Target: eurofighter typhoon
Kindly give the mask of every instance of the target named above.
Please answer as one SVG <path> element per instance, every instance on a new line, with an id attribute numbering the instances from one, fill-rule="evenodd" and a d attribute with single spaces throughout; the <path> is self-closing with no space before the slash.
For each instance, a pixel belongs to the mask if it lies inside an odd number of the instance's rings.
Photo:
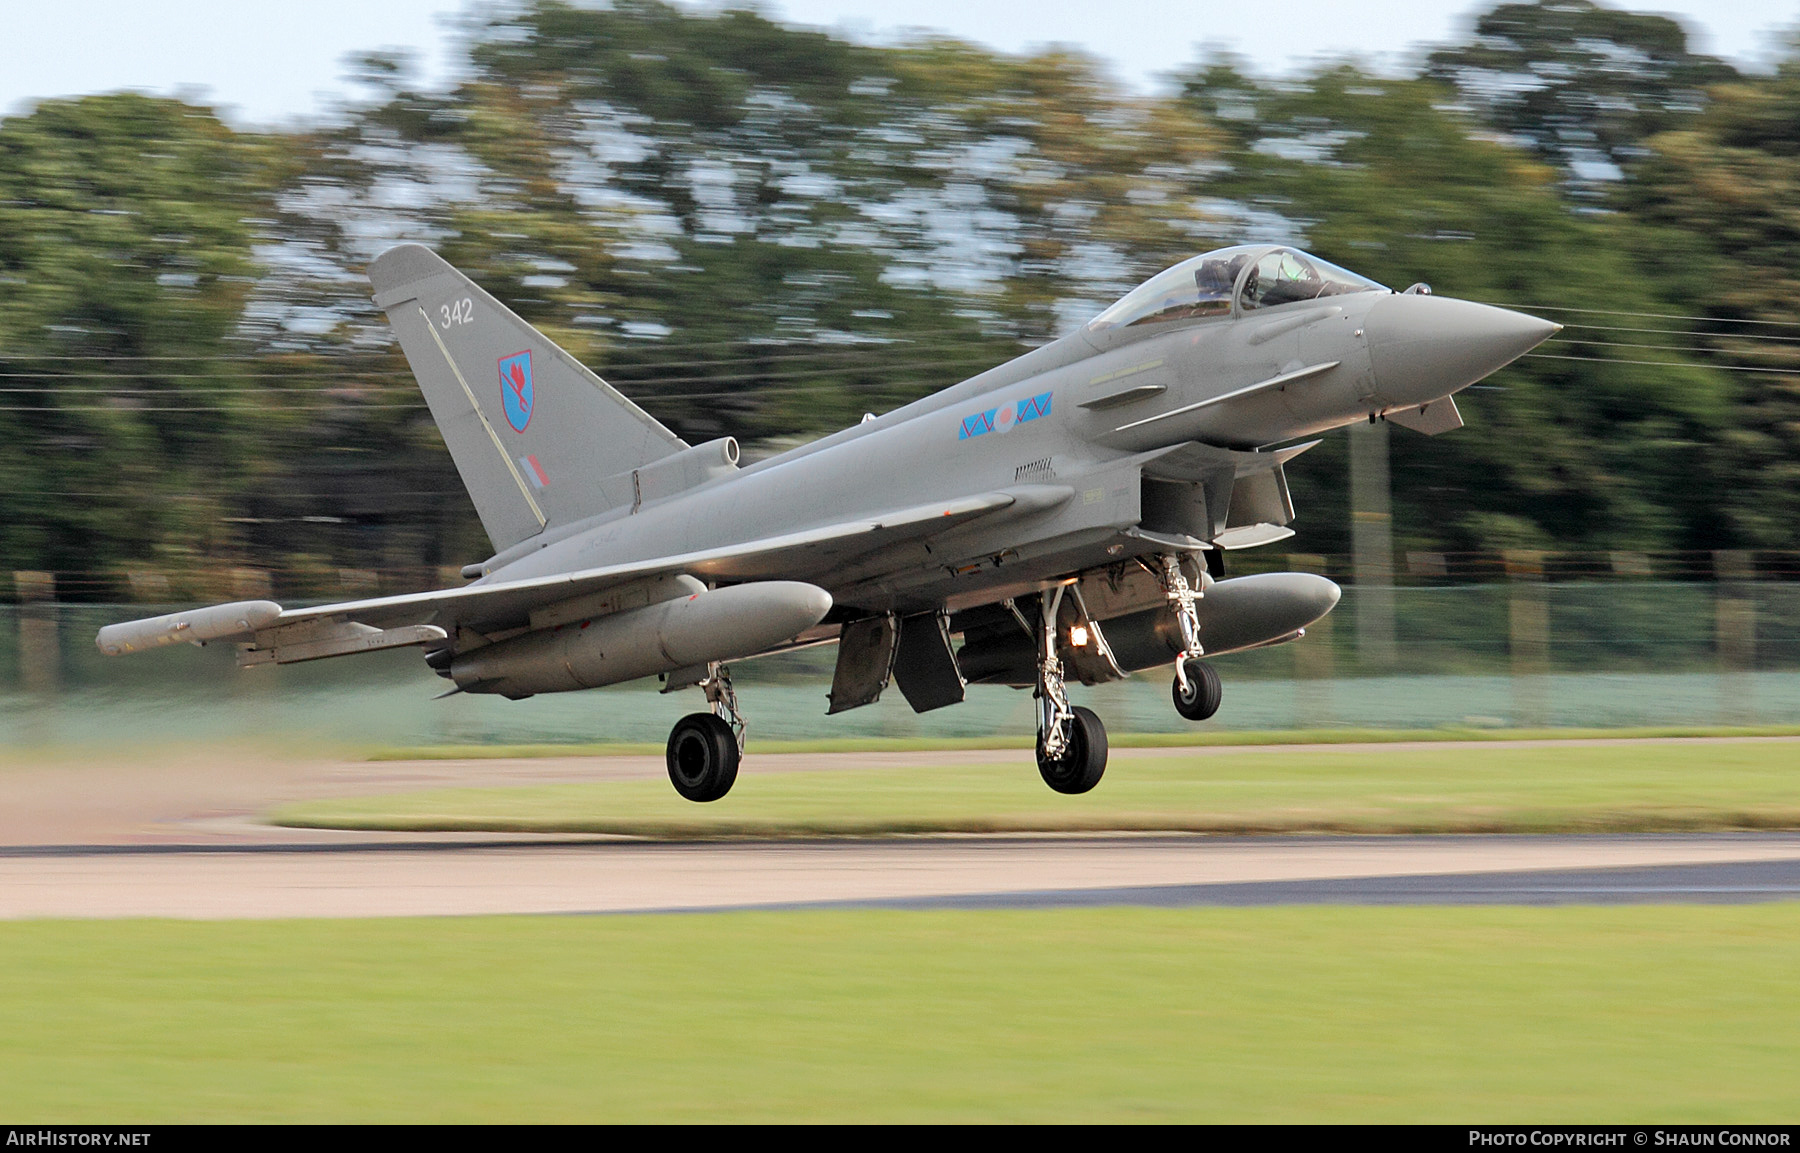
<path id="1" fill-rule="evenodd" d="M 674 788 L 690 801 L 718 800 L 734 785 L 746 732 L 726 662 L 836 640 L 829 713 L 874 703 L 892 680 L 917 712 L 962 702 L 969 683 L 1034 688 L 1039 772 L 1052 790 L 1073 794 L 1094 788 L 1106 768 L 1107 738 L 1099 716 L 1068 701 L 1067 681 L 1094 684 L 1173 664 L 1173 707 L 1195 722 L 1214 715 L 1222 689 L 1208 657 L 1294 640 L 1338 602 L 1339 588 L 1319 575 L 1280 573 L 1225 579 L 1221 552 L 1281 541 L 1295 517 L 1283 469 L 1324 431 L 1379 417 L 1431 435 L 1462 426 L 1452 394 L 1516 359 L 1558 330 L 1556 324 L 1494 307 L 1431 295 L 1423 285 L 1399 293 L 1291 247 L 1239 246 L 1201 254 L 1150 279 L 1073 333 L 929 397 L 746 468 L 732 437 L 690 446 L 427 248 L 404 244 L 379 256 L 368 273 L 495 550 L 459 588 L 296 609 L 257 599 L 106 626 L 96 640 L 108 655 L 180 642 L 237 642 L 240 665 L 279 664 L 413 645 L 454 691 L 523 698 L 661 676 L 666 691 L 698 686 L 711 707 L 676 722 L 666 748 Z"/>

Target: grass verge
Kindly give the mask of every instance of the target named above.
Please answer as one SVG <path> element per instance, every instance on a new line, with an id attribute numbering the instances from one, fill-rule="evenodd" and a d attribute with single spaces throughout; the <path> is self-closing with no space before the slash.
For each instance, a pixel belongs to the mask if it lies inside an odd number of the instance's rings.
<path id="1" fill-rule="evenodd" d="M 0 925 L 0 1109 L 22 1123 L 871 1121 L 1733 1123 L 1783 1121 L 1800 1112 L 1799 905 L 1554 909 L 1391 908 L 739 913 L 714 915 L 241 922 L 15 922 Z"/>
<path id="2" fill-rule="evenodd" d="M 1017 832 L 1176 831 L 1223 833 L 1299 833 L 1604 832 L 1800 828 L 1800 758 L 1790 743 L 1694 743 L 1537 747 L 1500 743 L 1404 749 L 1340 747 L 1134 758 L 1121 749 L 1097 790 L 1069 798 L 1049 792 L 1028 767 L 1009 765 L 932 766 L 926 754 L 917 768 L 852 769 L 749 775 L 722 801 L 700 806 L 681 801 L 663 780 L 476 789 L 446 789 L 300 803 L 278 809 L 269 819 L 287 826 L 350 829 L 596 833 L 672 839 Z"/>

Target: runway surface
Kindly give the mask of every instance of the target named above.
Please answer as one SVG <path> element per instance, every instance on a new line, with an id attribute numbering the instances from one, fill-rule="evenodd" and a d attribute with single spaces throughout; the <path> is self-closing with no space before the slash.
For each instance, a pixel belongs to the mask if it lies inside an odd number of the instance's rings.
<path id="1" fill-rule="evenodd" d="M 1235 907 L 1283 905 L 1565 905 L 1675 903 L 1732 904 L 1800 900 L 1800 860 L 1739 863 L 1486 873 L 1362 877 L 985 894 L 971 896 L 842 903 L 823 907 L 871 907 L 917 909 L 1086 908 L 1124 905 L 1163 908 L 1210 906 Z"/>
<path id="2" fill-rule="evenodd" d="M 844 905 L 961 908 L 1302 903 L 1527 903 L 1792 899 L 1800 895 L 1800 835 L 1718 834 L 1708 835 L 1553 837 L 1211 838 L 1207 837 L 929 838 L 813 843 L 543 843 L 92 847 L 13 849 L 0 854 L 0 917 L 93 917 L 256 918 L 632 912 Z"/>
<path id="3" fill-rule="evenodd" d="M 576 757 L 545 760 L 369 763 L 333 759 L 273 760 L 214 752 L 155 759 L 104 758 L 0 767 L 0 918 L 71 917 L 271 918 L 625 912 L 859 906 L 914 908 L 1243 905 L 1309 903 L 1532 904 L 1800 900 L 1800 833 L 1750 833 L 1589 836 L 1239 837 L 1170 835 L 921 837 L 817 842 L 647 843 L 597 837 L 364 833 L 278 829 L 259 822 L 257 814 L 286 801 L 457 784 L 494 785 L 661 775 L 660 757 Z M 754 773 L 918 763 L 921 754 L 809 754 L 760 758 Z M 1015 761 L 1031 772 L 1028 750 L 928 753 L 933 763 Z M 1132 755 L 1192 755 L 1188 750 L 1132 750 Z"/>

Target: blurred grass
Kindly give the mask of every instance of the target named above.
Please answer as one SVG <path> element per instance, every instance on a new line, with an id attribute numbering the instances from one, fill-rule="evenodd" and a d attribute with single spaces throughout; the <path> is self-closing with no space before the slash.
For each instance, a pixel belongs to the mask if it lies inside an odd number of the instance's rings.
<path id="1" fill-rule="evenodd" d="M 1216 752 L 1134 758 L 1127 749 L 1116 754 L 1100 787 L 1077 798 L 1052 793 L 1027 764 L 933 766 L 925 753 L 919 766 L 743 775 L 729 797 L 703 806 L 681 800 L 663 779 L 476 789 L 446 789 L 298 803 L 277 809 L 269 819 L 287 826 L 362 829 L 609 833 L 659 838 L 784 837 L 1000 832 L 1183 831 L 1230 833 L 1351 832 L 1363 833 L 1588 832 L 1800 828 L 1800 746 L 1792 742 L 1698 742 L 1528 747 L 1503 742 L 1406 749 L 1328 746 L 1296 751 Z"/>
<path id="2" fill-rule="evenodd" d="M 661 916 L 401 919 L 278 922 L 46 921 L 0 923 L 0 1114 L 32 1123 L 307 1122 L 1147 1121 L 1528 1123 L 1771 1122 L 1800 1112 L 1799 905 L 1620 908 L 1325 908 L 967 912 L 848 911 Z"/>
<path id="3" fill-rule="evenodd" d="M 1552 728 L 1532 729 L 1453 727 L 1426 729 L 1337 728 L 1260 730 L 1215 730 L 1186 733 L 1108 733 L 1112 748 L 1147 748 L 1422 742 L 1686 738 L 1800 735 L 1800 725 L 1726 726 L 1692 725 L 1625 728 Z M 611 743 L 453 744 L 378 747 L 365 754 L 369 761 L 412 760 L 545 758 L 549 757 L 663 754 L 664 744 L 648 742 L 615 742 Z M 982 737 L 876 737 L 794 740 L 754 740 L 752 753 L 811 753 L 890 752 L 1032 748 L 1031 735 L 1008 734 Z"/>

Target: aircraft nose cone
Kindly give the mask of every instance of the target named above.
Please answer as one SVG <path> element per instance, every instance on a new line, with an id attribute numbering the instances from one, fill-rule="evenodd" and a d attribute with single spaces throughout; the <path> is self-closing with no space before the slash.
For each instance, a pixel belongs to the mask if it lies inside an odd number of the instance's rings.
<path id="1" fill-rule="evenodd" d="M 1419 404 L 1447 395 L 1483 378 L 1539 345 L 1560 329 L 1561 325 L 1505 309 L 1450 298 L 1397 294 L 1378 301 L 1364 322 L 1371 363 L 1381 394 L 1397 404 Z"/>

